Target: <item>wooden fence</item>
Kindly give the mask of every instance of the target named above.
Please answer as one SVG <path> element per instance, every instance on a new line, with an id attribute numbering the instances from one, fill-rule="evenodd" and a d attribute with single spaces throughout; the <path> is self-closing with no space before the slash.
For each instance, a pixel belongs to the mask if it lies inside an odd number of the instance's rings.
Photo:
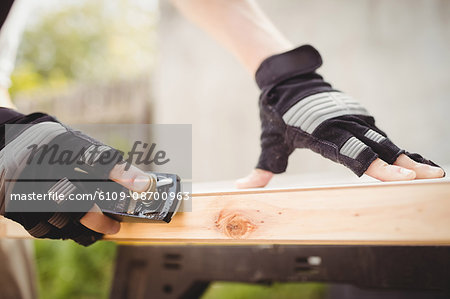
<path id="1" fill-rule="evenodd" d="M 61 91 L 53 91 L 50 93 L 37 93 L 30 96 L 20 96 L 15 99 L 15 103 L 21 113 L 30 113 L 38 111 L 44 112 L 55 116 L 62 122 L 70 124 L 78 124 L 101 123 L 109 124 L 118 123 L 151 123 L 151 106 L 152 100 L 150 80 L 148 76 L 142 76 L 134 79 L 115 81 L 111 82 L 79 85 L 74 86 Z"/>

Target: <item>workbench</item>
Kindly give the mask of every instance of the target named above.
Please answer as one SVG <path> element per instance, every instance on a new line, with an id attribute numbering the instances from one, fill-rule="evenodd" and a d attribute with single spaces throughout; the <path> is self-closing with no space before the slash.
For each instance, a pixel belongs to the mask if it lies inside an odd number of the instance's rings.
<path id="1" fill-rule="evenodd" d="M 192 212 L 176 216 L 169 225 L 149 226 L 130 224 L 124 226 L 119 234 L 109 238 L 133 242 L 119 247 L 111 298 L 146 298 L 151 294 L 152 298 L 199 298 L 213 281 L 226 281 L 268 284 L 275 282 L 324 282 L 333 284 L 330 288 L 330 298 L 378 298 L 450 298 L 450 179 L 382 183 L 366 178 L 337 180 L 327 176 L 305 177 L 281 177 L 271 188 L 248 190 L 232 190 L 232 182 L 194 184 Z"/>
<path id="2" fill-rule="evenodd" d="M 151 245 L 119 245 L 114 279 L 110 297 L 114 299 L 135 298 L 199 298 L 213 281 L 224 281 L 254 283 L 268 285 L 274 282 L 322 282 L 334 284 L 330 288 L 331 298 L 347 299 L 386 298 L 407 299 L 416 298 L 425 299 L 450 298 L 450 246 L 329 245 Z"/>

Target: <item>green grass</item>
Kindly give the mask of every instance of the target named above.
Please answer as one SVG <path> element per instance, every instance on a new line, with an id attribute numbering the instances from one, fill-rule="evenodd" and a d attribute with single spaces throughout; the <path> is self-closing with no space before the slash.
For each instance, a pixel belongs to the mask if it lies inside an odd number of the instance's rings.
<path id="1" fill-rule="evenodd" d="M 79 298 L 85 299 L 94 298 L 108 298 L 110 285 L 112 279 L 114 267 L 114 260 L 117 244 L 110 242 L 98 242 L 88 247 L 81 246 L 72 241 L 35 240 L 35 251 L 38 276 L 39 294 L 39 298 L 48 299 L 66 298 L 64 299 Z"/>
<path id="2" fill-rule="evenodd" d="M 326 287 L 324 284 L 314 283 L 277 283 L 267 286 L 250 284 L 223 282 L 216 282 L 211 285 L 201 299 L 282 299 L 292 299 L 296 298 L 307 299 L 320 299 L 325 298 L 326 292 Z"/>

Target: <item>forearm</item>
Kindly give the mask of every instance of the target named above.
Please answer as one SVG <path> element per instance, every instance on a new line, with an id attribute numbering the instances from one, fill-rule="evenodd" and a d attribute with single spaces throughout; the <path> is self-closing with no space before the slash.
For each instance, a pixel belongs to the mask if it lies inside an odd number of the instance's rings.
<path id="1" fill-rule="evenodd" d="M 291 44 L 275 27 L 260 9 L 254 0 L 170 0 L 184 15 L 209 33 L 224 46 L 237 56 L 247 70 L 253 75 L 262 61 L 266 58 L 274 54 L 286 51 L 292 48 Z"/>

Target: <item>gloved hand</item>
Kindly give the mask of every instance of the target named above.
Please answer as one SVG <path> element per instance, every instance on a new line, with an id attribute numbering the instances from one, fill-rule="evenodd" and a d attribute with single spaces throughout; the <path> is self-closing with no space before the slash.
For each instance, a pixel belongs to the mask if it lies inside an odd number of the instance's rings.
<path id="1" fill-rule="evenodd" d="M 359 176 L 368 171 L 368 174 L 380 179 L 386 178 L 380 167 L 395 163 L 403 167 L 389 169 L 385 167 L 386 171 L 397 171 L 398 175 L 387 175 L 388 180 L 439 177 L 444 175 L 443 171 L 434 163 L 417 154 L 411 154 L 397 147 L 375 124 L 375 120 L 358 101 L 335 89 L 314 71 L 322 65 L 321 55 L 312 46 L 306 45 L 281 54 L 272 56 L 262 62 L 256 73 L 256 81 L 262 92 L 259 104 L 262 129 L 261 140 L 261 154 L 255 172 L 247 178 L 238 181 L 239 188 L 264 186 L 270 180 L 272 173 L 281 173 L 286 170 L 289 155 L 297 148 L 308 148 L 335 162 L 343 164 Z"/>
<path id="2" fill-rule="evenodd" d="M 93 194 L 96 190 L 96 186 L 102 182 L 116 191 L 121 190 L 124 186 L 135 191 L 145 191 L 149 181 L 147 176 L 134 166 L 125 172 L 125 163 L 121 163 L 122 157 L 118 151 L 62 124 L 52 117 L 41 113 L 36 113 L 25 116 L 10 109 L 0 108 L 0 114 L 2 137 L 0 156 L 1 175 L 0 212 L 4 216 L 22 224 L 31 235 L 38 238 L 71 239 L 80 244 L 87 246 L 100 239 L 104 233 L 116 233 L 120 227 L 119 223 L 105 216 L 94 202 L 88 200 L 80 201 L 66 200 L 72 194 Z M 43 201 L 20 201 L 10 200 L 10 194 L 57 194 L 61 197 Z M 114 183 L 108 179 L 116 181 L 122 185 Z"/>

